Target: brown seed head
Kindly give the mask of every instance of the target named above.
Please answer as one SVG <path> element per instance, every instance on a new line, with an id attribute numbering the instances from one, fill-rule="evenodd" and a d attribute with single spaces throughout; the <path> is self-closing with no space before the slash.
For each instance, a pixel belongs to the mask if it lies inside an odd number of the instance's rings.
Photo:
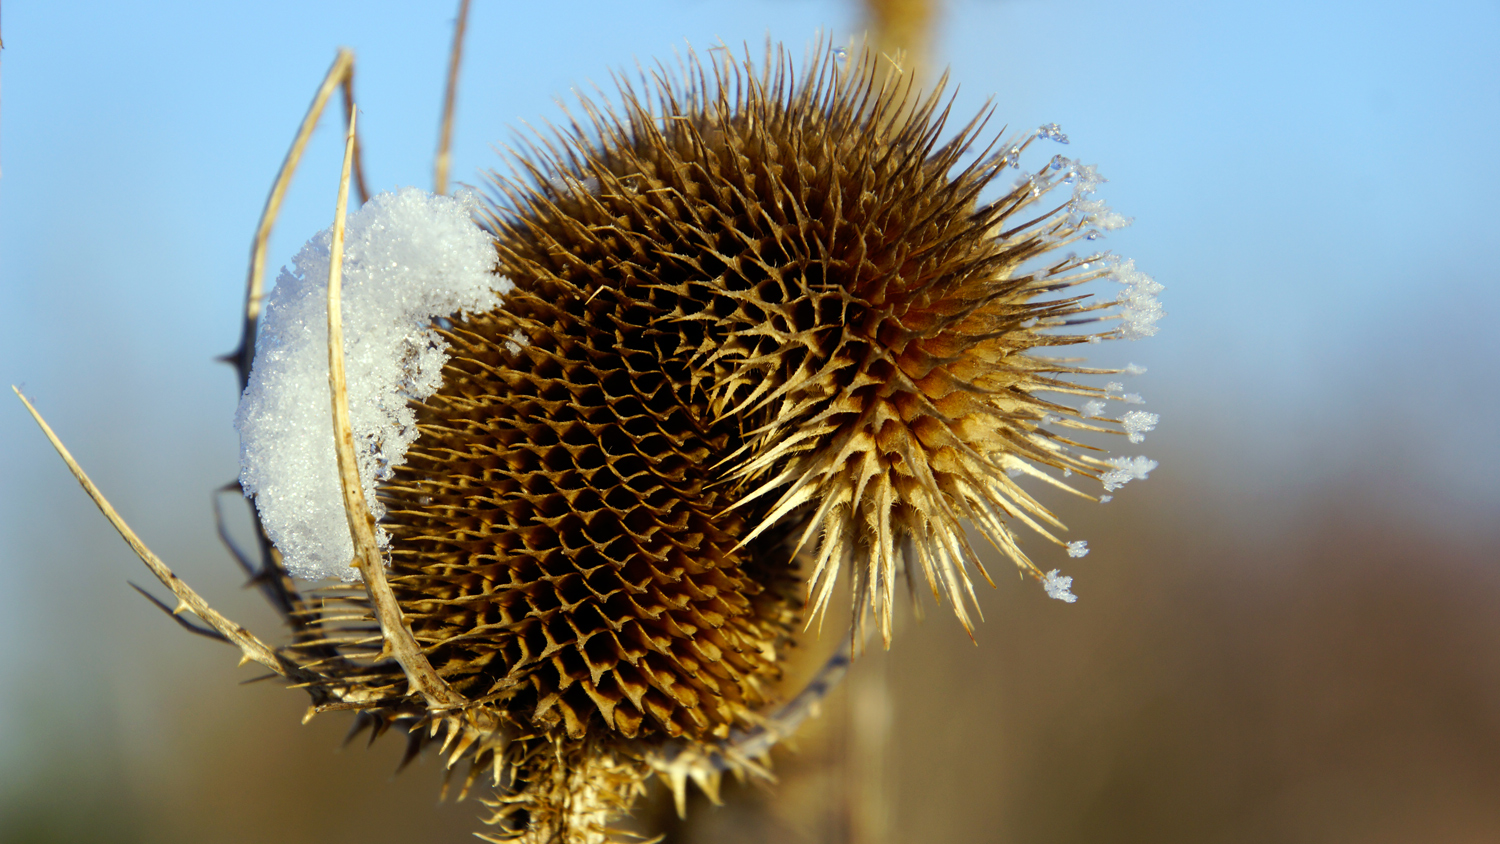
<path id="1" fill-rule="evenodd" d="M 1043 206 L 1051 188 L 1080 172 L 1055 162 L 989 201 L 980 198 L 1037 135 L 976 151 L 984 114 L 944 141 L 947 112 L 939 92 L 917 101 L 899 81 L 877 83 L 875 59 L 820 51 L 800 78 L 780 51 L 759 71 L 718 51 L 709 67 L 690 57 L 684 83 L 653 75 L 643 96 L 626 83 L 618 110 L 582 101 L 585 118 L 519 157 L 516 178 L 495 178 L 501 198 L 489 223 L 497 240 L 498 271 L 516 285 L 494 312 L 454 315 L 441 329 L 452 350 L 439 391 L 416 407 L 420 435 L 382 492 L 391 544 L 391 583 L 416 639 L 440 677 L 506 733 L 507 746 L 472 738 L 508 781 L 495 821 L 527 840 L 601 841 L 603 820 L 633 800 L 651 751 L 670 741 L 711 745 L 756 727 L 769 702 L 802 597 L 795 562 L 806 549 L 815 612 L 825 607 L 840 570 L 850 571 L 859 622 L 872 609 L 888 641 L 897 572 L 947 598 L 967 628 L 974 554 L 963 529 L 971 523 L 1024 570 L 1042 577 L 1012 538 L 1011 521 L 1061 526 L 1009 476 L 1042 465 L 1098 477 L 1108 467 L 1047 426 L 1106 431 L 1040 393 L 1112 397 L 1069 379 L 1092 371 L 1035 350 L 1121 334 L 1120 329 L 1078 335 L 1066 329 L 1111 316 L 1069 288 L 1108 274 L 1100 258 L 1047 258 L 1048 253 L 1087 236 L 1098 214 L 1072 201 Z"/>

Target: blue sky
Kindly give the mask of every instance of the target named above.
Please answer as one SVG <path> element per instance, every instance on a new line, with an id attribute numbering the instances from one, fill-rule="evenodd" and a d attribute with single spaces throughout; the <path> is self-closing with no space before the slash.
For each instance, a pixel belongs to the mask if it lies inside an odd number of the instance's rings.
<path id="1" fill-rule="evenodd" d="M 964 2 L 946 5 L 935 55 L 952 67 L 960 116 L 993 102 L 998 120 L 1018 129 L 1056 121 L 1073 139 L 1068 151 L 1111 179 L 1100 194 L 1137 223 L 1109 243 L 1167 286 L 1161 335 L 1133 346 L 1101 350 L 1105 360 L 1151 368 L 1135 385 L 1164 419 L 1148 443 L 1243 486 L 1271 492 L 1331 475 L 1415 477 L 1430 496 L 1412 504 L 1418 514 L 1457 509 L 1480 517 L 1496 510 L 1500 365 L 1495 208 L 1500 179 L 1491 157 L 1500 131 L 1500 6 L 1494 2 L 1366 3 Z M 211 359 L 234 346 L 249 243 L 269 186 L 314 89 L 340 45 L 354 48 L 367 169 L 374 190 L 429 184 L 453 4 L 365 3 L 13 3 L 5 10 L 0 155 L 0 379 L 23 386 L 142 533 L 169 561 L 190 558 L 213 545 L 205 492 L 235 476 L 232 374 Z M 670 60 L 674 50 L 781 40 L 798 53 L 822 32 L 843 40 L 860 25 L 851 3 L 784 0 L 507 3 L 475 0 L 460 96 L 453 178 L 475 183 L 518 129 L 561 116 L 555 102 L 637 61 Z M 65 583 L 89 606 L 112 606 L 124 578 L 142 576 L 76 490 L 16 402 L 0 402 L 0 577 L 24 596 L 22 611 L 0 617 L 0 638 L 66 606 L 57 590 Z M 326 120 L 298 174 L 271 248 L 272 272 L 331 218 L 339 150 L 337 122 Z M 43 658 L 5 653 L 0 673 L 17 671 Z M 11 703 L 0 692 L 0 736 Z"/>

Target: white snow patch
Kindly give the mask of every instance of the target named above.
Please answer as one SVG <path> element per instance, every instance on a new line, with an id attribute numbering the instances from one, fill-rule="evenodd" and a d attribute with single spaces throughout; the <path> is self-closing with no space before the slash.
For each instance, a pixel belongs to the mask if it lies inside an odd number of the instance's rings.
<path id="1" fill-rule="evenodd" d="M 1147 371 L 1146 367 L 1141 366 L 1134 363 L 1129 363 L 1123 370 L 1125 374 L 1135 376 L 1145 374 Z"/>
<path id="2" fill-rule="evenodd" d="M 1087 545 L 1087 541 L 1080 540 L 1068 542 L 1066 546 L 1069 557 L 1078 558 L 1086 556 L 1089 552 Z"/>
<path id="3" fill-rule="evenodd" d="M 471 192 L 449 197 L 408 189 L 375 197 L 347 219 L 342 294 L 349 407 L 366 500 L 377 520 L 385 513 L 374 489 L 400 463 L 417 433 L 409 400 L 427 398 L 440 386 L 447 345 L 431 327 L 432 320 L 465 311 L 491 310 L 513 285 L 495 274 L 496 257 L 491 239 L 473 220 L 480 202 Z M 252 373 L 235 421 L 241 436 L 241 483 L 247 495 L 254 497 L 267 531 L 294 576 L 354 580 L 353 550 L 343 506 L 334 448 L 328 379 L 326 287 L 330 260 L 331 228 L 313 237 L 293 259 L 293 270 L 283 269 L 267 300 Z M 389 543 L 384 531 L 378 531 L 382 547 Z"/>
<path id="4" fill-rule="evenodd" d="M 1153 430 L 1159 422 L 1159 414 L 1141 411 L 1128 411 L 1121 418 L 1122 425 L 1131 443 L 1139 443 L 1143 441 L 1145 433 Z"/>
<path id="5" fill-rule="evenodd" d="M 1106 491 L 1113 491 L 1134 479 L 1146 479 L 1150 471 L 1154 470 L 1159 463 L 1144 456 L 1138 456 L 1133 458 L 1125 457 L 1112 458 L 1106 461 L 1112 468 L 1101 475 L 1101 481 Z"/>
<path id="6" fill-rule="evenodd" d="M 1060 571 L 1055 569 L 1047 573 L 1043 581 L 1044 588 L 1049 597 L 1069 603 L 1076 602 L 1077 596 L 1071 594 L 1071 585 L 1073 580 L 1072 576 L 1060 576 Z"/>
<path id="7" fill-rule="evenodd" d="M 1082 418 L 1090 418 L 1100 416 L 1107 407 L 1107 403 L 1102 400 L 1095 399 L 1085 402 L 1079 413 Z"/>

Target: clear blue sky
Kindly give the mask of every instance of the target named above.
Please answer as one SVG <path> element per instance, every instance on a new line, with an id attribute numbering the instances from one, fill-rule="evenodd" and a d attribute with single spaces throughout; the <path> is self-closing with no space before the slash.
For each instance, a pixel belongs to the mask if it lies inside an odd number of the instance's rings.
<path id="1" fill-rule="evenodd" d="M 1138 222 L 1109 243 L 1167 286 L 1161 336 L 1103 354 L 1112 362 L 1138 361 L 1152 370 L 1134 385 L 1164 417 L 1145 453 L 1175 452 L 1204 470 L 1268 491 L 1326 473 L 1419 475 L 1436 500 L 1491 513 L 1499 504 L 1500 364 L 1495 144 L 1500 135 L 1500 5 L 1492 2 L 1380 3 L 963 2 L 947 4 L 936 52 L 959 86 L 957 114 L 971 113 L 992 97 L 999 120 L 1019 129 L 1056 121 L 1073 139 L 1069 150 L 1110 178 L 1101 195 Z M 212 543 L 205 491 L 235 476 L 232 374 L 210 359 L 235 345 L 248 245 L 268 188 L 313 90 L 341 44 L 353 48 L 371 188 L 428 185 L 454 3 L 363 2 L 13 2 L 5 8 L 0 163 L 0 382 L 21 384 L 162 555 L 179 560 Z M 517 128 L 560 116 L 554 100 L 639 60 L 646 64 L 682 48 L 782 40 L 799 52 L 821 32 L 843 39 L 859 24 L 851 3 L 783 0 L 504 3 L 475 0 L 461 94 L 453 176 L 474 183 Z M 36 613 L 63 611 L 58 584 L 121 602 L 120 580 L 143 576 L 89 508 L 16 403 L 0 399 L 0 577 L 29 610 L 0 617 L 0 638 L 8 640 Z M 295 183 L 272 248 L 272 272 L 332 216 L 339 144 L 334 120 L 326 121 Z M 5 731 L 7 699 L 0 691 L 0 734 Z"/>

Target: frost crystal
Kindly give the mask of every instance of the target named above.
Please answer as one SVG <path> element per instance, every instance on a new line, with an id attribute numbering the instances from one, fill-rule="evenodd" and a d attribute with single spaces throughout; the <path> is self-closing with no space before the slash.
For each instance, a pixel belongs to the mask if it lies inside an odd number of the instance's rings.
<path id="1" fill-rule="evenodd" d="M 1075 558 L 1080 558 L 1086 556 L 1089 552 L 1086 541 L 1079 540 L 1067 543 L 1067 551 L 1069 556 Z"/>
<path id="2" fill-rule="evenodd" d="M 1072 164 L 1072 169 L 1064 181 L 1073 183 L 1074 187 L 1073 199 L 1077 201 L 1097 190 L 1098 186 L 1108 180 L 1098 174 L 1096 165 L 1085 165 L 1075 160 Z"/>
<path id="3" fill-rule="evenodd" d="M 1054 569 L 1046 574 L 1043 584 L 1045 590 L 1049 597 L 1069 603 L 1076 602 L 1077 596 L 1071 594 L 1071 585 L 1073 580 L 1072 576 L 1060 576 L 1059 570 Z"/>
<path id="4" fill-rule="evenodd" d="M 1123 370 L 1126 375 L 1141 375 L 1146 373 L 1147 369 L 1144 367 L 1130 362 Z"/>
<path id="5" fill-rule="evenodd" d="M 1112 257 L 1112 276 L 1126 288 L 1116 300 L 1120 305 L 1121 333 L 1124 338 L 1133 340 L 1151 336 L 1157 332 L 1156 322 L 1165 314 L 1155 295 L 1165 288 L 1145 274 L 1136 269 L 1133 260 L 1121 260 Z"/>
<path id="6" fill-rule="evenodd" d="M 1141 443 L 1144 439 L 1144 434 L 1154 429 L 1159 421 L 1159 414 L 1141 411 L 1127 411 L 1121 419 L 1122 425 L 1131 443 Z"/>
<path id="7" fill-rule="evenodd" d="M 1112 458 L 1106 461 L 1112 468 L 1101 475 L 1101 481 L 1106 491 L 1114 491 L 1131 480 L 1138 479 L 1146 479 L 1149 472 L 1153 470 L 1158 466 L 1158 462 L 1143 456 L 1138 456 L 1133 458 L 1123 457 Z"/>
<path id="8" fill-rule="evenodd" d="M 347 219 L 343 276 L 343 318 L 349 406 L 366 500 L 377 519 L 385 513 L 374 489 L 401 461 L 417 433 L 409 400 L 427 398 L 440 386 L 447 345 L 430 326 L 435 318 L 494 308 L 511 285 L 493 273 L 497 260 L 490 237 L 472 221 L 480 203 L 472 193 L 449 198 L 411 189 L 376 197 Z M 333 439 L 328 378 L 326 289 L 332 229 L 316 234 L 281 273 L 268 298 L 250 380 L 237 412 L 236 426 L 241 436 L 241 482 L 246 494 L 254 497 L 265 527 L 292 574 L 307 578 L 354 578 L 352 545 L 342 502 Z"/>
<path id="9" fill-rule="evenodd" d="M 1066 134 L 1063 133 L 1057 123 L 1050 123 L 1042 126 L 1037 130 L 1037 136 L 1063 144 L 1068 144 L 1069 140 Z"/>
<path id="10" fill-rule="evenodd" d="M 1100 416 L 1106 408 L 1106 402 L 1096 399 L 1085 402 L 1079 413 L 1082 418 L 1090 418 Z"/>
<path id="11" fill-rule="evenodd" d="M 1134 220 L 1114 211 L 1102 200 L 1077 199 L 1072 202 L 1073 219 L 1076 224 L 1094 226 L 1105 231 L 1112 231 L 1129 226 Z"/>

